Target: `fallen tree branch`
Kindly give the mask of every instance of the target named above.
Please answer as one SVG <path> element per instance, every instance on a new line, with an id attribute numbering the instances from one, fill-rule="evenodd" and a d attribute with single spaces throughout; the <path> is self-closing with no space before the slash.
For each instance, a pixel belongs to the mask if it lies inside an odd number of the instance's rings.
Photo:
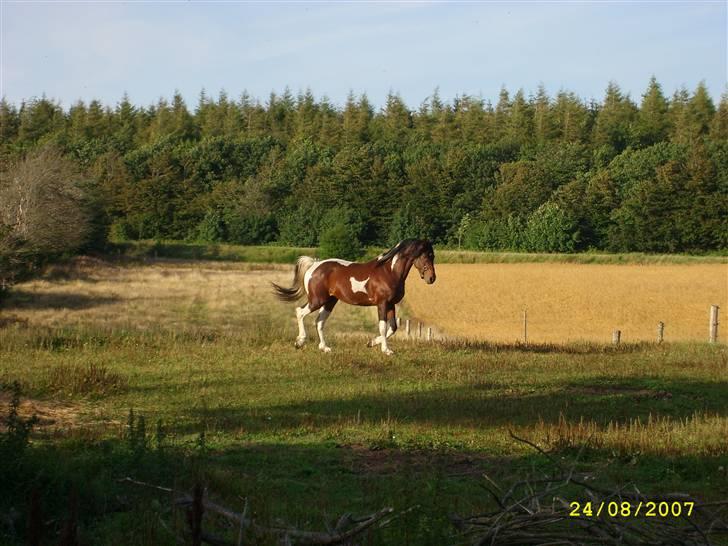
<path id="1" fill-rule="evenodd" d="M 621 545 L 711 545 L 711 536 L 728 531 L 728 527 L 720 516 L 728 501 L 701 502 L 687 493 L 675 492 L 659 496 L 659 502 L 691 503 L 693 508 L 690 518 L 684 512 L 679 518 L 656 518 L 632 512 L 639 502 L 644 505 L 657 500 L 646 497 L 634 486 L 623 486 L 612 491 L 585 482 L 577 478 L 575 467 L 587 443 L 583 444 L 573 464 L 568 467 L 536 444 L 509 431 L 512 439 L 529 446 L 552 462 L 555 472 L 550 475 L 533 471 L 533 475 L 515 482 L 506 490 L 485 475 L 494 488 L 483 486 L 499 508 L 491 512 L 466 517 L 453 515 L 450 519 L 460 532 L 460 536 L 478 545 L 499 544 L 507 545 L 548 544 L 555 545 L 590 544 Z M 573 516 L 571 503 L 554 493 L 568 486 L 570 499 L 588 499 L 593 505 L 591 516 L 581 512 L 577 518 Z M 629 502 L 632 508 L 628 516 L 610 516 L 607 510 L 600 512 L 596 507 L 604 507 L 611 502 L 618 503 Z M 626 491 L 627 487 L 633 487 L 634 492 Z"/>
<path id="2" fill-rule="evenodd" d="M 238 524 L 239 532 L 237 544 L 242 544 L 243 529 L 250 529 L 255 535 L 275 535 L 280 537 L 285 541 L 295 540 L 298 544 L 325 545 L 334 545 L 344 543 L 378 523 L 377 529 L 388 524 L 394 519 L 416 508 L 412 507 L 385 520 L 383 519 L 394 512 L 394 508 L 386 507 L 370 515 L 357 518 L 343 517 L 339 519 L 339 523 L 335 529 L 328 532 L 306 531 L 288 527 L 266 526 L 257 523 L 247 516 L 248 508 L 247 499 L 242 514 L 205 498 L 201 498 L 201 507 L 203 511 L 216 514 Z M 189 509 L 195 504 L 195 497 L 182 492 L 176 492 L 170 488 L 144 482 L 127 477 L 116 481 L 153 489 L 167 493 L 173 493 L 178 496 L 174 502 L 175 507 Z M 206 532 L 200 531 L 200 540 L 215 546 L 235 545 L 236 544 Z M 355 524 L 345 530 L 344 525 Z"/>

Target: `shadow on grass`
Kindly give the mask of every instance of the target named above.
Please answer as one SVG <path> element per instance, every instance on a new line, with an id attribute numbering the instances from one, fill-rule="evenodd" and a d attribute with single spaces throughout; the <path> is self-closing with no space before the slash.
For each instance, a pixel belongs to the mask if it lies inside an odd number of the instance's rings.
<path id="1" fill-rule="evenodd" d="M 350 398 L 318 399 L 264 407 L 246 407 L 232 404 L 191 410 L 190 420 L 205 422 L 214 429 L 228 432 L 269 433 L 299 430 L 309 431 L 331 427 L 357 428 L 361 425 L 378 426 L 388 423 L 393 427 L 410 424 L 434 433 L 436 428 L 460 427 L 476 429 L 488 429 L 510 427 L 531 427 L 541 424 L 557 424 L 566 419 L 592 421 L 598 426 L 627 423 L 639 419 L 643 422 L 656 417 L 686 420 L 698 414 L 728 416 L 728 381 L 713 382 L 656 378 L 640 378 L 615 382 L 586 381 L 569 383 L 551 392 L 533 389 L 511 390 L 486 381 L 463 386 L 391 393 L 368 393 Z"/>
<path id="2" fill-rule="evenodd" d="M 81 310 L 111 304 L 121 300 L 115 296 L 89 296 L 85 294 L 67 293 L 41 293 L 31 292 L 15 289 L 10 292 L 7 300 L 2 304 L 3 309 L 11 310 L 30 309 L 64 309 Z"/>
<path id="3" fill-rule="evenodd" d="M 606 449 L 588 447 L 582 452 L 577 445 L 552 450 L 549 458 L 514 441 L 513 456 L 488 456 L 471 449 L 432 449 L 399 444 L 392 438 L 384 445 L 341 444 L 333 441 L 253 443 L 244 434 L 231 438 L 209 434 L 220 429 L 207 425 L 208 433 L 194 440 L 184 437 L 185 429 L 160 423 L 152 434 L 139 415 L 130 414 L 123 434 L 110 437 L 78 430 L 66 436 L 30 443 L 6 452 L 0 471 L 0 513 L 16 515 L 0 521 L 0 542 L 12 545 L 28 542 L 24 529 L 31 529 L 47 543 L 56 543 L 71 513 L 77 512 L 78 543 L 128 545 L 173 544 L 174 515 L 170 507 L 175 495 L 119 482 L 124 476 L 187 493 L 196 482 L 204 486 L 213 500 L 239 512 L 248 503 L 250 516 L 263 526 L 286 526 L 310 530 L 325 530 L 343 514 L 364 515 L 390 506 L 402 515 L 384 529 L 373 528 L 365 538 L 365 544 L 430 545 L 452 543 L 454 529 L 448 517 L 453 513 L 469 515 L 496 508 L 483 486 L 497 481 L 505 489 L 515 482 L 571 467 L 590 476 L 589 482 L 609 492 L 633 482 L 642 493 L 658 500 L 662 493 L 679 491 L 712 501 L 724 493 L 728 456 L 725 452 L 708 455 L 644 456 L 639 453 L 619 456 Z M 238 527 L 222 526 L 208 517 L 202 525 L 234 540 Z M 38 501 L 33 524 L 27 525 L 34 492 Z M 276 538 L 253 537 L 254 544 L 276 544 Z M 0 437 L 0 446 L 8 438 L 19 438 L 17 432 Z M 579 493 L 568 489 L 561 492 L 566 498 Z M 612 384 L 609 391 L 624 390 L 624 385 Z M 574 383 L 574 388 L 586 389 L 594 386 Z"/>
<path id="4" fill-rule="evenodd" d="M 467 515 L 496 509 L 484 486 L 483 472 L 505 489 L 533 473 L 553 470 L 547 458 L 534 451 L 511 457 L 487 457 L 468 451 L 411 450 L 394 447 L 371 449 L 355 445 L 342 446 L 330 442 L 309 444 L 240 444 L 217 449 L 212 446 L 203 449 L 177 445 L 173 438 L 159 450 L 150 449 L 134 453 L 123 440 L 68 442 L 60 445 L 32 447 L 27 454 L 22 473 L 0 484 L 0 508 L 14 507 L 22 523 L 28 516 L 27 486 L 40 488 L 44 522 L 43 537 L 54 543 L 68 510 L 67 499 L 74 488 L 80 495 L 79 520 L 83 543 L 129 545 L 173 544 L 170 534 L 158 524 L 160 520 L 171 528 L 170 495 L 116 481 L 125 476 L 187 492 L 196 481 L 204 484 L 211 499 L 240 512 L 244 498 L 248 499 L 251 515 L 259 524 L 292 526 L 300 529 L 323 530 L 345 512 L 363 516 L 389 505 L 399 512 L 415 507 L 383 529 L 375 529 L 365 536 L 365 544 L 438 545 L 452 543 L 455 530 L 447 517 L 453 513 Z M 642 458 L 635 462 L 616 459 L 607 451 L 593 450 L 583 453 L 576 467 L 592 476 L 590 483 L 611 491 L 631 482 L 644 494 L 657 498 L 668 491 L 682 491 L 701 498 L 714 498 L 721 493 L 716 483 L 727 457 L 704 457 Z M 10 544 L 24 544 L 23 523 L 16 524 L 13 537 L 7 527 L 0 530 L 0 536 Z M 574 450 L 551 452 L 565 467 L 574 464 Z M 205 529 L 216 529 L 234 541 L 237 529 L 226 529 L 205 518 Z M 255 544 L 277 544 L 263 539 Z"/>

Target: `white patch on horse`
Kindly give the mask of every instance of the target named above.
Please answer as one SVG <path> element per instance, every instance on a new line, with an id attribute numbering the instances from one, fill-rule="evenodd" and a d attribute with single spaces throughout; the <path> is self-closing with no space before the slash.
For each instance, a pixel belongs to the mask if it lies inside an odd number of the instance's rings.
<path id="1" fill-rule="evenodd" d="M 353 293 L 360 292 L 367 293 L 366 286 L 368 282 L 370 277 L 368 277 L 362 281 L 357 280 L 353 277 L 350 277 L 351 287 Z"/>
<path id="2" fill-rule="evenodd" d="M 308 295 L 309 291 L 309 283 L 313 274 L 318 267 L 325 263 L 330 262 L 334 262 L 344 266 L 349 266 L 353 262 L 340 259 L 325 259 L 327 260 L 317 261 L 305 272 L 304 277 L 304 287 Z"/>
<path id="3" fill-rule="evenodd" d="M 393 270 L 398 259 L 398 254 L 399 253 L 395 254 L 392 260 L 391 265 L 391 269 Z"/>

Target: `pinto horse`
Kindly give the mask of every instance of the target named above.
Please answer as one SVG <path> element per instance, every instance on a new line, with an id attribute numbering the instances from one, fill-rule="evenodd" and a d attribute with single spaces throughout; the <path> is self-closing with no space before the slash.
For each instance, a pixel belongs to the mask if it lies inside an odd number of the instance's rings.
<path id="1" fill-rule="evenodd" d="M 336 259 L 317 261 L 307 256 L 299 257 L 295 266 L 292 286 L 288 288 L 273 283 L 274 292 L 281 301 L 296 302 L 306 294 L 308 303 L 296 309 L 299 333 L 295 343 L 296 348 L 301 348 L 307 339 L 303 319 L 309 314 L 320 309 L 316 322 L 319 339 L 319 349 L 325 352 L 331 351 L 324 339 L 323 331 L 326 320 L 339 300 L 349 304 L 361 306 L 377 306 L 379 335 L 368 342 L 368 347 L 380 345 L 382 351 L 389 356 L 393 353 L 386 342 L 397 330 L 395 306 L 405 295 L 405 281 L 413 264 L 427 284 L 435 283 L 434 252 L 431 242 L 424 240 L 408 239 L 400 242 L 388 251 L 365 264 Z"/>

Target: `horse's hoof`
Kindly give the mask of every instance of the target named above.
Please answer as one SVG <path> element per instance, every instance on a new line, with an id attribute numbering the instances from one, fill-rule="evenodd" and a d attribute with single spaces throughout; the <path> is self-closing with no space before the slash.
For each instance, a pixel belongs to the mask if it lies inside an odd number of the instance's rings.
<path id="1" fill-rule="evenodd" d="M 372 341 L 371 339 L 367 341 L 367 347 L 371 348 L 372 347 L 375 345 L 373 339 Z"/>
<path id="2" fill-rule="evenodd" d="M 326 353 L 330 353 L 331 352 L 331 348 L 327 346 L 319 346 L 319 348 L 322 352 Z"/>
<path id="3" fill-rule="evenodd" d="M 302 349 L 305 343 L 305 340 L 299 339 L 297 339 L 295 343 L 295 348 L 297 349 Z"/>
<path id="4" fill-rule="evenodd" d="M 391 349 L 387 349 L 382 351 L 385 355 L 390 356 L 394 354 L 394 353 Z"/>

